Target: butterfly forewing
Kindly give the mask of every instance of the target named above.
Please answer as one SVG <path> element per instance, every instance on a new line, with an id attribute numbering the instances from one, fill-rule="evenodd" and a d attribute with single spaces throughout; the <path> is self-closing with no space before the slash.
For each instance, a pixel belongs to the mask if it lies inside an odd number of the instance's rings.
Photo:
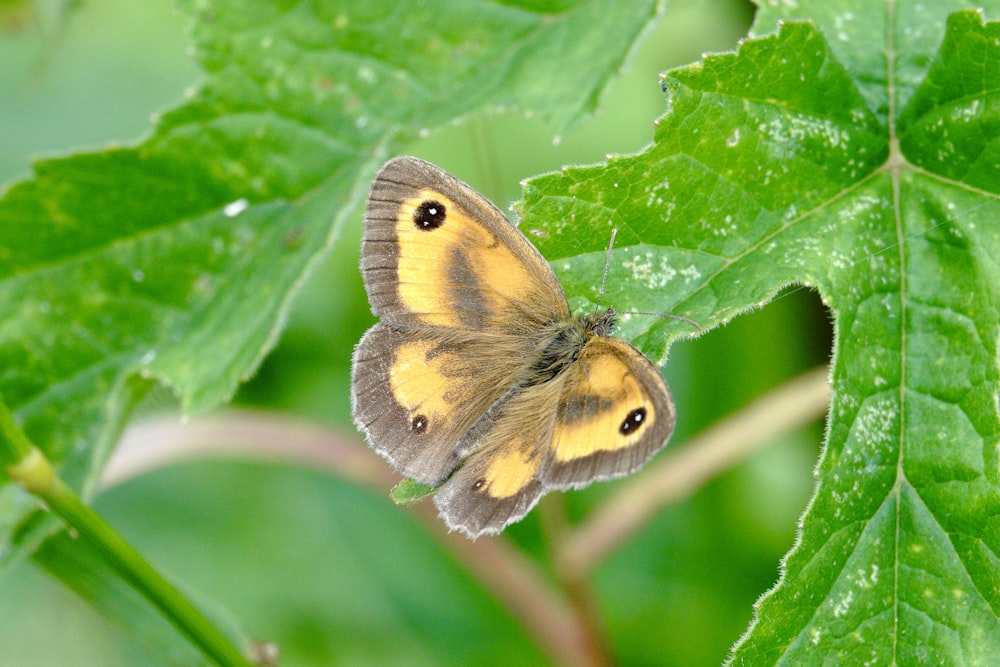
<path id="1" fill-rule="evenodd" d="M 532 245 L 490 202 L 447 173 L 421 160 L 403 157 L 389 162 L 377 175 L 369 197 L 362 246 L 362 273 L 374 313 L 391 323 L 401 325 L 426 325 L 520 335 L 534 323 L 564 319 L 570 316 L 564 294 L 550 267 Z"/>

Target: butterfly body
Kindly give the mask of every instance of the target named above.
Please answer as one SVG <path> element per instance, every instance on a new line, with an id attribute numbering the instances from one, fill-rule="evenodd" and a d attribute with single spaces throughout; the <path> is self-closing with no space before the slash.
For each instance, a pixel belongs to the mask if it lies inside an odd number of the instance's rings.
<path id="1" fill-rule="evenodd" d="M 664 445 L 675 425 L 672 399 L 659 371 L 630 344 L 610 336 L 616 318 L 613 309 L 575 319 L 554 273 L 537 250 L 489 201 L 441 169 L 415 158 L 403 157 L 389 161 L 376 177 L 368 200 L 362 246 L 362 271 L 373 312 L 382 319 L 364 335 L 355 351 L 352 378 L 353 414 L 373 449 L 405 477 L 438 488 L 434 500 L 448 526 L 474 536 L 498 532 L 527 513 L 546 490 L 578 487 L 634 471 Z"/>

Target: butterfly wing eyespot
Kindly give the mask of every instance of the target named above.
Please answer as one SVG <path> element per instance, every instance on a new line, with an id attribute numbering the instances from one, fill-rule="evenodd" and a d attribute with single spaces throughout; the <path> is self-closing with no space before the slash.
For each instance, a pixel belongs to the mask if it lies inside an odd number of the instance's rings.
<path id="1" fill-rule="evenodd" d="M 646 407 L 639 407 L 634 409 L 628 414 L 619 427 L 619 433 L 624 436 L 628 436 L 643 426 L 647 412 Z"/>
<path id="2" fill-rule="evenodd" d="M 434 199 L 425 199 L 420 204 L 415 207 L 412 217 L 415 227 L 419 230 L 429 231 L 440 227 L 446 221 L 446 207 L 440 202 Z"/>
<path id="3" fill-rule="evenodd" d="M 411 432 L 419 435 L 427 432 L 428 426 L 428 419 L 426 415 L 422 414 L 416 414 L 411 421 Z"/>

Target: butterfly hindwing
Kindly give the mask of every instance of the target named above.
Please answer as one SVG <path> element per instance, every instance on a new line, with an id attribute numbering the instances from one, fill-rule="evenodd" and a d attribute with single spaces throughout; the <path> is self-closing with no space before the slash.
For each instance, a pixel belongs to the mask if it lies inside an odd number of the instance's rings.
<path id="1" fill-rule="evenodd" d="M 441 484 L 460 462 L 455 453 L 461 440 L 496 401 L 501 398 L 524 372 L 525 356 L 523 349 L 510 349 L 486 366 L 481 360 L 497 353 L 504 343 L 517 346 L 517 340 L 505 337 L 496 340 L 451 332 L 429 327 L 401 330 L 378 323 L 368 331 L 355 350 L 352 368 L 352 390 L 355 421 L 367 435 L 372 448 L 387 459 L 394 468 L 410 479 L 433 485 Z"/>
<path id="2" fill-rule="evenodd" d="M 576 362 L 567 370 L 557 411 L 548 461 L 544 471 L 544 484 L 549 488 L 581 487 L 595 480 L 616 478 L 634 472 L 665 444 L 675 425 L 674 405 L 659 370 L 635 348 L 627 342 L 608 336 L 594 336 L 584 345 Z"/>
<path id="3" fill-rule="evenodd" d="M 547 446 L 551 442 L 555 414 L 551 408 L 559 390 L 559 382 L 519 388 L 503 397 L 470 431 L 474 442 L 468 443 L 471 453 L 460 467 L 435 495 L 435 503 L 448 526 L 474 536 L 498 533 L 507 525 L 522 518 L 536 503 L 544 491 L 541 475 L 548 455 Z"/>

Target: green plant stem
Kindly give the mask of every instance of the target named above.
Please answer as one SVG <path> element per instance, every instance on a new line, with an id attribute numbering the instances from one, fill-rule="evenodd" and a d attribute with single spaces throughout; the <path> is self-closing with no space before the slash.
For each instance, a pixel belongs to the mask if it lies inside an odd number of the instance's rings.
<path id="1" fill-rule="evenodd" d="M 163 613 L 167 619 L 207 656 L 223 667 L 246 667 L 252 664 L 242 652 L 184 596 L 156 570 L 98 514 L 84 503 L 57 475 L 43 452 L 33 445 L 16 423 L 6 403 L 0 398 L 0 461 L 9 477 L 39 499 L 81 537 L 90 541 L 108 560 L 120 576 Z"/>
<path id="2" fill-rule="evenodd" d="M 35 448 L 26 435 L 17 425 L 12 414 L 4 401 L 0 396 L 0 462 L 5 468 L 10 465 L 15 465 L 27 459 Z"/>

